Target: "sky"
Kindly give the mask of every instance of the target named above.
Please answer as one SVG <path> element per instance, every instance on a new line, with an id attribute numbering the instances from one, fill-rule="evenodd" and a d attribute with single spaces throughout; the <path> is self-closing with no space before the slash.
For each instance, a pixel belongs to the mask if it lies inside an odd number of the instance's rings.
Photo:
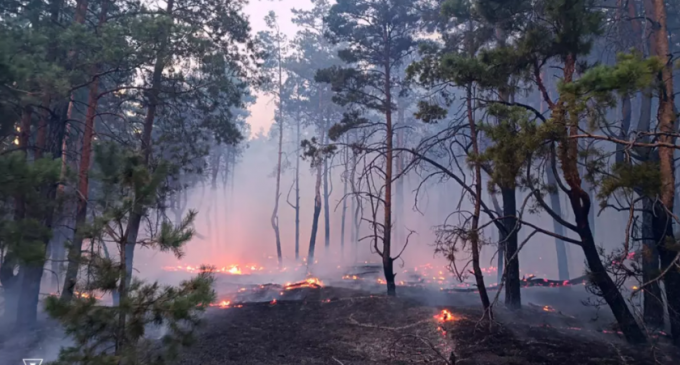
<path id="1" fill-rule="evenodd" d="M 279 16 L 281 30 L 286 34 L 289 39 L 293 38 L 298 28 L 291 22 L 292 16 L 291 8 L 302 9 L 309 9 L 313 6 L 310 0 L 251 0 L 245 9 L 245 13 L 249 16 L 251 23 L 253 34 L 267 29 L 264 18 L 269 11 L 273 11 Z M 251 116 L 248 121 L 251 126 L 251 136 L 262 130 L 266 133 L 273 123 L 275 106 L 272 100 L 271 96 L 257 94 L 257 102 L 250 107 Z"/>

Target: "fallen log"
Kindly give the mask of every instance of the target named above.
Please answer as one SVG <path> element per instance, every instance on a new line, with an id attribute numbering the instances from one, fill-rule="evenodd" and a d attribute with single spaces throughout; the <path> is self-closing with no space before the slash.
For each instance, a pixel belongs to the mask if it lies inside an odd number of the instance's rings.
<path id="1" fill-rule="evenodd" d="M 543 278 L 535 278 L 533 275 L 528 277 L 524 277 L 520 283 L 520 288 L 537 287 L 565 287 L 585 284 L 588 279 L 587 275 L 568 280 L 551 280 Z M 443 289 L 444 292 L 477 292 L 477 287 L 468 287 L 466 288 L 455 288 Z M 494 284 L 496 285 L 487 286 L 486 289 L 491 291 L 499 289 L 499 284 Z"/>

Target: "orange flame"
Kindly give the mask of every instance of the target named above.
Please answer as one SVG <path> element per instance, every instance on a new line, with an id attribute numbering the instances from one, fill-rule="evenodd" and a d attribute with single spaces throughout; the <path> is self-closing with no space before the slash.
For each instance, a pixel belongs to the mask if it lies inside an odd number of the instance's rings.
<path id="1" fill-rule="evenodd" d="M 455 318 L 451 312 L 445 309 L 438 314 L 434 316 L 435 319 L 440 322 L 446 322 L 455 320 Z"/>
<path id="2" fill-rule="evenodd" d="M 284 286 L 285 290 L 288 290 L 300 288 L 304 288 L 308 287 L 311 288 L 316 288 L 323 287 L 324 285 L 322 281 L 317 278 L 309 278 L 305 280 L 300 282 L 294 283 L 288 283 Z"/>
<path id="3" fill-rule="evenodd" d="M 546 305 L 547 306 L 543 306 L 542 309 L 547 312 L 555 312 L 556 310 L 550 306 Z"/>

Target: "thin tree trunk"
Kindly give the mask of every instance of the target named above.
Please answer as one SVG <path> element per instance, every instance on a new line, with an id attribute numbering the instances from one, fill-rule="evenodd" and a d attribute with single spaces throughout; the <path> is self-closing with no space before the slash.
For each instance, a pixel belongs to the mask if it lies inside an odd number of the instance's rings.
<path id="1" fill-rule="evenodd" d="M 148 107 L 144 122 L 142 134 L 141 149 L 145 165 L 149 166 L 152 149 L 151 143 L 153 126 L 158 106 L 160 102 L 159 98 L 162 79 L 162 73 L 168 60 L 167 52 L 169 45 L 169 27 L 160 30 L 161 43 L 160 43 L 153 71 L 151 88 L 148 94 Z M 142 218 L 145 212 L 143 208 L 136 203 L 129 217 L 128 224 L 126 228 L 127 236 L 127 243 L 125 247 L 126 286 L 129 286 L 132 276 L 135 249 Z M 174 8 L 174 0 L 168 0 L 166 8 L 166 13 L 172 20 L 172 12 Z"/>
<path id="2" fill-rule="evenodd" d="M 275 234 L 278 264 L 282 267 L 282 252 L 278 217 L 278 213 L 280 194 L 280 186 L 282 169 L 283 129 L 284 118 L 283 111 L 283 102 L 282 95 L 283 91 L 282 70 L 282 64 L 281 45 L 279 42 L 278 47 L 278 76 L 279 122 L 278 160 L 277 164 L 275 202 L 274 208 L 270 220 L 272 228 Z"/>
<path id="3" fill-rule="evenodd" d="M 348 152 L 349 152 L 347 148 L 345 148 L 344 155 L 344 161 L 343 184 L 343 193 L 342 197 L 343 203 L 342 203 L 341 226 L 341 237 L 340 241 L 341 247 L 341 252 L 344 257 L 345 237 L 345 229 L 347 206 L 347 200 L 348 180 L 349 176 L 348 175 L 348 158 L 349 160 Z"/>
<path id="4" fill-rule="evenodd" d="M 300 227 L 300 189 L 299 185 L 300 175 L 300 154 L 299 151 L 296 155 L 295 176 L 295 244 L 295 260 L 298 261 L 299 259 L 299 249 Z M 299 149 L 301 145 L 301 119 L 299 113 L 296 119 L 296 137 L 297 148 Z"/>
<path id="5" fill-rule="evenodd" d="M 505 230 L 501 229 L 497 229 L 498 237 L 497 270 L 497 283 L 501 283 L 503 276 L 506 254 L 505 256 L 506 248 L 506 244 L 507 236 Z M 498 217 L 503 217 L 504 215 L 503 211 L 498 201 L 498 200 L 494 194 L 489 194 L 495 211 Z"/>
<path id="6" fill-rule="evenodd" d="M 403 153 L 399 152 L 395 156 L 397 180 L 395 182 L 396 188 L 394 214 L 395 216 L 395 228 L 394 232 L 395 240 L 398 244 L 405 244 L 403 233 L 405 223 L 403 218 L 404 204 L 404 175 L 403 177 L 404 164 Z M 397 123 L 399 130 L 395 132 L 397 148 L 404 148 L 404 112 L 403 101 L 399 103 L 397 113 Z"/>
<path id="7" fill-rule="evenodd" d="M 644 323 L 652 328 L 662 328 L 664 324 L 664 314 L 665 310 L 663 301 L 662 292 L 658 282 L 654 280 L 660 275 L 660 265 L 659 254 L 655 237 L 654 220 L 654 204 L 652 198 L 646 197 L 642 201 L 643 206 L 641 235 L 643 240 L 642 259 L 642 279 L 643 283 L 648 283 L 643 290 L 643 313 Z"/>
<path id="8" fill-rule="evenodd" d="M 656 25 L 656 29 L 653 40 L 657 53 L 666 63 L 660 74 L 661 87 L 659 91 L 658 128 L 663 134 L 659 136 L 659 142 L 673 144 L 675 139 L 671 135 L 676 132 L 675 121 L 673 77 L 673 64 L 669 47 L 667 24 L 667 15 L 664 0 L 652 0 Z M 675 190 L 674 149 L 662 146 L 659 149 L 659 161 L 661 176 L 661 202 L 664 207 L 655 206 L 655 230 L 660 237 L 658 248 L 662 272 L 673 265 L 679 253 L 672 247 L 675 240 L 673 233 L 673 220 L 672 216 Z M 667 306 L 673 344 L 680 347 L 680 271 L 676 268 L 669 268 L 664 276 L 664 286 L 666 290 Z"/>
<path id="9" fill-rule="evenodd" d="M 89 171 L 91 162 L 92 150 L 92 142 L 94 134 L 94 122 L 96 113 L 98 98 L 98 88 L 99 80 L 95 77 L 89 88 L 88 106 L 83 137 L 83 146 L 80 163 L 79 172 L 78 195 L 78 200 L 76 212 L 76 225 L 74 238 L 69 253 L 69 260 L 65 278 L 64 287 L 61 296 L 62 300 L 69 301 L 72 299 L 76 285 L 82 251 L 83 235 L 82 228 L 86 221 L 89 191 Z M 100 19 L 100 27 L 106 18 L 107 1 L 102 4 Z M 98 67 L 93 65 L 92 75 L 98 74 Z"/>
<path id="10" fill-rule="evenodd" d="M 501 188 L 501 192 L 503 200 L 503 222 L 505 229 L 508 233 L 505 247 L 506 267 L 505 304 L 508 309 L 521 309 L 520 279 L 519 270 L 519 255 L 516 255 L 518 248 L 518 230 L 516 226 L 516 193 L 514 185 L 513 187 Z"/>
<path id="11" fill-rule="evenodd" d="M 357 262 L 358 260 L 359 246 L 358 247 L 359 235 L 360 221 L 359 217 L 361 204 L 360 204 L 359 197 L 357 193 L 356 178 L 356 171 L 357 157 L 353 150 L 352 152 L 352 156 L 350 180 L 350 184 L 352 195 L 352 224 L 353 238 L 352 238 L 354 253 L 354 261 Z"/>
<path id="12" fill-rule="evenodd" d="M 389 62 L 389 57 L 388 55 L 384 66 L 385 78 L 384 88 L 385 100 L 386 133 L 385 164 L 385 186 L 384 207 L 383 236 L 383 249 L 381 254 L 387 289 L 387 296 L 396 296 L 396 292 L 395 275 L 393 265 L 394 260 L 391 256 L 392 240 L 392 194 L 393 172 L 393 140 L 394 136 L 392 118 L 391 69 Z M 389 42 L 386 47 L 386 52 L 389 56 Z M 388 39 L 386 35 L 383 38 Z M 378 236 L 373 239 L 378 239 Z"/>
<path id="13" fill-rule="evenodd" d="M 309 248 L 307 260 L 307 264 L 308 268 L 314 265 L 314 261 L 316 239 L 318 230 L 318 226 L 319 218 L 321 210 L 321 192 L 322 170 L 321 163 L 318 161 L 316 161 L 316 173 L 315 194 L 314 205 L 310 238 Z"/>
<path id="14" fill-rule="evenodd" d="M 330 247 L 330 219 L 329 196 L 329 174 L 328 159 L 324 157 L 323 166 L 323 197 L 324 219 L 324 245 L 326 253 L 327 253 Z M 324 134 L 322 138 L 322 141 L 328 142 L 328 135 L 327 137 L 328 129 L 327 122 L 324 130 Z"/>
<path id="15" fill-rule="evenodd" d="M 570 273 L 569 272 L 568 260 L 565 242 L 559 238 L 555 238 L 555 242 L 557 261 L 558 276 L 559 280 L 569 280 Z M 552 170 L 546 172 L 548 184 L 552 186 L 554 190 L 550 192 L 550 206 L 553 211 L 562 216 L 562 210 L 560 197 L 554 174 Z M 561 236 L 565 236 L 564 227 L 557 220 L 553 219 L 553 229 L 556 234 Z"/>
<path id="16" fill-rule="evenodd" d="M 491 305 L 484 281 L 484 279 L 480 264 L 480 249 L 478 227 L 479 229 L 479 220 L 481 208 L 482 184 L 481 166 L 478 162 L 474 162 L 474 186 L 476 197 L 472 219 L 472 225 L 470 231 L 470 239 L 472 254 L 472 259 L 473 273 L 480 296 L 484 312 L 484 318 L 488 319 L 492 318 Z M 468 123 L 470 128 L 470 136 L 472 143 L 473 153 L 476 157 L 480 153 L 477 139 L 476 124 L 473 116 L 472 101 L 472 86 L 468 84 L 466 87 L 466 94 L 467 98 L 466 102 Z"/>

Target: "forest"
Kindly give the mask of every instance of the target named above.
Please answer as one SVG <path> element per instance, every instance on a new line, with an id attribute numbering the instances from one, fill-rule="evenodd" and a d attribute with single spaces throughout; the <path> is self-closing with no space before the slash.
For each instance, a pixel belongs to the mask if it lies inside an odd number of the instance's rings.
<path id="1" fill-rule="evenodd" d="M 678 132 L 674 82 L 678 69 L 680 2 L 673 0 L 0 0 L 0 357 L 18 365 L 29 356 L 54 364 L 391 364 L 671 364 L 680 359 L 680 183 L 676 183 Z"/>

